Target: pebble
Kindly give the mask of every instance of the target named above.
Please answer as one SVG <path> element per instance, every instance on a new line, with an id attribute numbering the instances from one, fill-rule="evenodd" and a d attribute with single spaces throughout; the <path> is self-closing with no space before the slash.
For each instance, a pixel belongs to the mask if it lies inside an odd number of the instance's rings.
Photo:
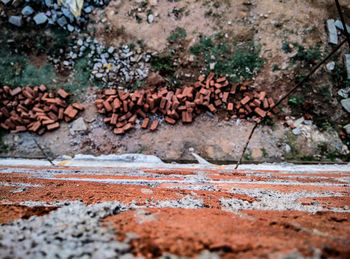
<path id="1" fill-rule="evenodd" d="M 22 12 L 21 10 L 22 15 L 27 16 L 32 15 L 34 12 L 33 8 L 29 6 L 25 6 L 22 10 Z"/>
<path id="2" fill-rule="evenodd" d="M 38 25 L 46 23 L 48 20 L 47 16 L 44 13 L 40 12 L 41 13 L 37 13 L 34 17 L 35 18 L 33 18 L 36 24 Z"/>
<path id="3" fill-rule="evenodd" d="M 155 17 L 151 14 L 149 14 L 147 20 L 148 18 L 148 22 L 151 23 L 153 22 L 154 18 Z"/>
<path id="4" fill-rule="evenodd" d="M 9 23 L 10 23 L 18 27 L 21 27 L 22 25 L 22 16 L 10 16 L 9 19 Z"/>
<path id="5" fill-rule="evenodd" d="M 292 130 L 293 134 L 296 135 L 300 135 L 301 134 L 301 130 L 298 128 L 296 128 Z"/>
<path id="6" fill-rule="evenodd" d="M 333 61 L 331 62 L 329 62 L 326 66 L 328 71 L 333 71 L 335 67 L 335 62 Z"/>
<path id="7" fill-rule="evenodd" d="M 286 152 L 286 153 L 290 153 L 291 151 L 291 149 L 290 145 L 286 144 L 285 148 Z"/>

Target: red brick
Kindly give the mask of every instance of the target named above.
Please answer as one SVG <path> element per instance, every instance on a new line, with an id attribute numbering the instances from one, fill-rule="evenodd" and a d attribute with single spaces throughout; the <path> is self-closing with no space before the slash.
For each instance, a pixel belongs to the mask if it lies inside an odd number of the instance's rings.
<path id="1" fill-rule="evenodd" d="M 254 110 L 256 114 L 257 114 L 261 117 L 264 117 L 266 115 L 266 111 L 264 111 L 261 109 L 257 107 L 258 108 L 254 108 L 256 109 Z"/>
<path id="2" fill-rule="evenodd" d="M 266 96 L 266 92 L 265 91 L 261 91 L 263 92 L 260 92 L 259 96 L 259 100 L 262 102 L 263 102 Z"/>
<path id="3" fill-rule="evenodd" d="M 275 106 L 274 100 L 270 97 L 271 98 L 268 98 L 269 107 L 272 108 Z"/>
<path id="4" fill-rule="evenodd" d="M 64 109 L 63 108 L 59 108 L 58 117 L 59 120 L 62 120 L 64 115 Z"/>
<path id="5" fill-rule="evenodd" d="M 22 92 L 23 96 L 27 97 L 25 98 L 33 99 L 33 95 L 28 91 L 27 90 L 23 90 Z"/>
<path id="6" fill-rule="evenodd" d="M 54 123 L 49 125 L 47 125 L 47 130 L 53 130 L 59 128 L 60 125 L 59 122 Z"/>
<path id="7" fill-rule="evenodd" d="M 47 125 L 55 123 L 55 121 L 51 119 L 46 119 L 42 121 L 42 125 Z"/>
<path id="8" fill-rule="evenodd" d="M 39 87 L 39 89 L 41 92 L 45 92 L 47 89 L 45 85 L 41 84 Z"/>
<path id="9" fill-rule="evenodd" d="M 226 77 L 220 77 L 222 78 L 218 78 L 216 81 L 217 83 L 221 83 L 226 81 Z"/>
<path id="10" fill-rule="evenodd" d="M 146 129 L 148 126 L 150 119 L 149 118 L 145 118 L 143 122 L 141 127 L 144 129 Z"/>
<path id="11" fill-rule="evenodd" d="M 110 124 L 115 125 L 116 125 L 118 117 L 118 114 L 113 113 L 110 121 Z"/>
<path id="12" fill-rule="evenodd" d="M 222 103 L 223 102 L 219 99 L 217 99 L 218 100 L 215 100 L 214 104 L 216 105 L 214 106 L 218 106 L 217 107 L 221 105 Z"/>
<path id="13" fill-rule="evenodd" d="M 104 123 L 107 124 L 111 122 L 112 118 L 110 117 L 108 118 L 104 118 Z"/>
<path id="14" fill-rule="evenodd" d="M 224 92 L 222 97 L 222 101 L 225 103 L 227 103 L 228 98 L 229 96 L 229 92 Z"/>
<path id="15" fill-rule="evenodd" d="M 245 86 L 241 86 L 240 89 L 242 91 L 246 91 L 247 89 L 247 87 Z"/>
<path id="16" fill-rule="evenodd" d="M 203 82 L 205 80 L 205 76 L 204 75 L 200 75 L 198 78 L 199 83 L 200 82 Z"/>
<path id="17" fill-rule="evenodd" d="M 244 107 L 248 113 L 252 113 L 252 110 L 248 104 L 247 104 L 245 105 L 244 106 Z"/>
<path id="18" fill-rule="evenodd" d="M 112 111 L 112 107 L 110 103 L 108 101 L 104 101 L 103 104 L 104 107 L 107 112 L 111 112 Z"/>
<path id="19" fill-rule="evenodd" d="M 27 130 L 28 129 L 24 126 L 16 126 L 16 132 L 23 132 Z"/>
<path id="20" fill-rule="evenodd" d="M 245 96 L 241 101 L 242 106 L 243 105 L 247 104 L 250 100 L 250 97 L 249 96 Z"/>
<path id="21" fill-rule="evenodd" d="M 115 128 L 114 130 L 114 134 L 119 135 L 124 134 L 124 132 L 123 128 Z"/>
<path id="22" fill-rule="evenodd" d="M 160 108 L 163 109 L 164 109 L 167 101 L 168 100 L 164 97 L 162 97 L 160 104 Z"/>
<path id="23" fill-rule="evenodd" d="M 217 111 L 213 104 L 210 104 L 208 107 L 211 112 L 214 113 Z"/>
<path id="24" fill-rule="evenodd" d="M 10 95 L 13 96 L 17 95 L 17 94 L 21 93 L 22 89 L 19 87 L 16 88 L 10 91 Z"/>
<path id="25" fill-rule="evenodd" d="M 269 104 L 267 98 L 264 98 L 263 103 L 263 107 L 264 109 L 268 109 L 269 108 Z"/>
<path id="26" fill-rule="evenodd" d="M 64 114 L 73 119 L 74 118 L 75 118 L 78 112 L 78 110 L 74 109 L 71 105 L 69 106 L 65 109 Z"/>
<path id="27" fill-rule="evenodd" d="M 156 120 L 154 120 L 151 125 L 150 128 L 151 131 L 155 131 L 157 129 L 159 122 Z"/>
<path id="28" fill-rule="evenodd" d="M 233 111 L 234 107 L 234 104 L 232 103 L 228 103 L 227 110 L 229 111 Z"/>
<path id="29" fill-rule="evenodd" d="M 120 96 L 120 99 L 123 101 L 127 99 L 130 95 L 130 93 L 128 92 L 124 94 L 125 95 Z"/>
<path id="30" fill-rule="evenodd" d="M 134 124 L 137 118 L 137 115 L 132 115 L 134 116 L 130 117 L 131 118 L 127 121 L 133 124 L 133 122 Z"/>
<path id="31" fill-rule="evenodd" d="M 119 99 L 120 98 L 115 98 L 112 105 L 114 110 L 116 110 L 120 108 L 122 103 L 121 102 Z"/>
<path id="32" fill-rule="evenodd" d="M 5 123 L 1 123 L 0 125 L 3 129 L 8 130 L 9 130 L 9 126 L 6 124 Z"/>
<path id="33" fill-rule="evenodd" d="M 165 121 L 170 124 L 174 125 L 176 122 L 175 120 L 167 116 L 165 116 Z"/>
<path id="34" fill-rule="evenodd" d="M 73 103 L 72 106 L 76 109 L 80 111 L 83 111 L 84 109 L 85 108 L 81 105 L 77 103 Z"/>
<path id="35" fill-rule="evenodd" d="M 124 112 L 128 112 L 128 101 L 124 100 L 123 103 L 123 110 Z"/>
<path id="36" fill-rule="evenodd" d="M 66 99 L 69 95 L 65 90 L 61 89 L 60 88 L 57 92 L 57 93 L 61 98 Z"/>
<path id="37" fill-rule="evenodd" d="M 116 125 L 117 128 L 121 128 L 125 126 L 127 123 L 126 121 L 122 122 L 118 122 Z"/>
<path id="38" fill-rule="evenodd" d="M 260 107 L 261 101 L 256 99 L 254 99 L 253 102 L 257 107 Z"/>
<path id="39" fill-rule="evenodd" d="M 53 120 L 56 121 L 58 120 L 58 118 L 55 113 L 54 114 L 51 110 L 48 114 L 48 117 Z"/>
<path id="40" fill-rule="evenodd" d="M 122 128 L 124 131 L 125 132 L 133 128 L 132 124 L 130 123 L 128 123 Z"/>

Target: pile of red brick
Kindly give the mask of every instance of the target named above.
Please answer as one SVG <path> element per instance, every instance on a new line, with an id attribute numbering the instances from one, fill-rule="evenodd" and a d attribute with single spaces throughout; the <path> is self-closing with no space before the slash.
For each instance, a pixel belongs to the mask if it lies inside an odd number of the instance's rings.
<path id="1" fill-rule="evenodd" d="M 18 87 L 14 89 L 10 89 L 7 85 L 0 89 L 0 127 L 6 130 L 11 130 L 11 133 L 27 131 L 35 132 L 41 135 L 46 131 L 57 129 L 60 125 L 58 121 L 63 120 L 69 122 L 76 118 L 78 112 L 84 109 L 82 106 L 76 103 L 68 105 L 66 101 L 68 94 L 67 92 L 61 89 L 57 91 L 57 96 L 52 92 L 48 92 L 45 84 L 32 88 L 28 86 L 22 88 Z"/>
<path id="2" fill-rule="evenodd" d="M 256 92 L 249 89 L 251 83 L 237 84 L 229 84 L 228 80 L 224 77 L 218 78 L 214 81 L 214 74 L 210 73 L 208 77 L 200 76 L 197 82 L 190 86 L 185 86 L 181 89 L 176 89 L 176 91 L 169 91 L 165 88 L 141 90 L 137 90 L 133 93 L 127 92 L 123 90 L 107 89 L 102 92 L 101 99 L 96 99 L 95 104 L 99 113 L 108 116 L 103 120 L 110 125 L 115 134 L 122 134 L 133 128 L 133 125 L 138 117 L 143 118 L 142 128 L 146 129 L 150 123 L 150 118 L 148 118 L 148 114 L 162 113 L 165 117 L 165 121 L 170 124 L 174 124 L 180 119 L 185 123 L 191 123 L 196 116 L 207 110 L 216 113 L 219 108 L 226 109 L 231 114 L 236 114 L 241 118 L 256 117 L 253 119 L 258 120 L 266 115 L 271 117 L 271 114 L 266 111 L 273 107 L 276 114 L 278 110 L 274 103 L 273 99 L 266 96 L 266 92 Z M 150 126 L 151 131 L 155 131 L 158 125 L 158 120 L 153 120 Z"/>

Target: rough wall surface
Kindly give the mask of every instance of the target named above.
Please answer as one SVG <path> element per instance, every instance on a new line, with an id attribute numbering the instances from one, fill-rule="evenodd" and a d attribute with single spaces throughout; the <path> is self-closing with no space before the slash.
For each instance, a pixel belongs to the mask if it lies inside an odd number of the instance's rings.
<path id="1" fill-rule="evenodd" d="M 348 165 L 335 167 L 263 165 L 243 166 L 238 171 L 229 166 L 164 164 L 152 158 L 141 164 L 138 158 L 128 156 L 116 162 L 104 158 L 94 163 L 87 160 L 59 162 L 55 167 L 42 162 L 34 162 L 10 160 L 0 160 L 0 252 L 1 258 L 130 258 L 137 257 L 154 258 L 158 257 L 171 258 L 350 258 L 350 169 Z"/>

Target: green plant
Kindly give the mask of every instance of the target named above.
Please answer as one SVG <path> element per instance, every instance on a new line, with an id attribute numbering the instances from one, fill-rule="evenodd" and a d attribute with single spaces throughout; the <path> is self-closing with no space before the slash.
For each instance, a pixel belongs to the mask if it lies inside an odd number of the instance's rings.
<path id="1" fill-rule="evenodd" d="M 292 48 L 290 47 L 288 42 L 282 42 L 282 50 L 286 53 L 291 53 L 292 52 Z"/>
<path id="2" fill-rule="evenodd" d="M 272 71 L 274 72 L 280 70 L 279 66 L 276 64 L 274 64 L 273 67 Z"/>
<path id="3" fill-rule="evenodd" d="M 159 71 L 161 75 L 165 76 L 171 74 L 175 73 L 175 69 L 173 65 L 174 60 L 173 62 L 172 56 L 170 53 L 166 53 L 166 54 L 154 57 L 151 58 L 150 63 L 154 71 Z"/>
<path id="4" fill-rule="evenodd" d="M 185 30 L 183 28 L 179 27 L 178 27 L 174 30 L 173 30 L 167 40 L 170 42 L 176 43 L 181 39 L 186 38 L 187 34 Z"/>
<path id="5" fill-rule="evenodd" d="M 292 61 L 300 61 L 304 63 L 305 65 L 310 66 L 314 65 L 317 61 L 321 60 L 322 56 L 322 54 L 320 48 L 320 44 L 316 44 L 316 46 L 314 47 L 310 47 L 306 49 L 305 47 L 297 43 L 293 43 L 294 46 L 298 48 L 298 50 L 295 56 L 292 57 Z"/>
<path id="6" fill-rule="evenodd" d="M 261 148 L 260 150 L 261 150 L 264 158 L 267 158 L 268 156 L 268 154 L 265 148 Z"/>
<path id="7" fill-rule="evenodd" d="M 256 75 L 263 65 L 264 61 L 260 56 L 259 58 L 260 47 L 256 46 L 251 42 L 246 42 L 239 46 L 229 45 L 225 42 L 215 43 L 210 37 L 201 37 L 199 43 L 190 47 L 190 52 L 195 55 L 203 57 L 207 65 L 207 74 L 209 71 L 209 64 L 215 61 L 215 67 L 213 73 L 225 75 L 232 81 L 237 81 L 241 79 L 249 80 L 255 75 Z"/>

